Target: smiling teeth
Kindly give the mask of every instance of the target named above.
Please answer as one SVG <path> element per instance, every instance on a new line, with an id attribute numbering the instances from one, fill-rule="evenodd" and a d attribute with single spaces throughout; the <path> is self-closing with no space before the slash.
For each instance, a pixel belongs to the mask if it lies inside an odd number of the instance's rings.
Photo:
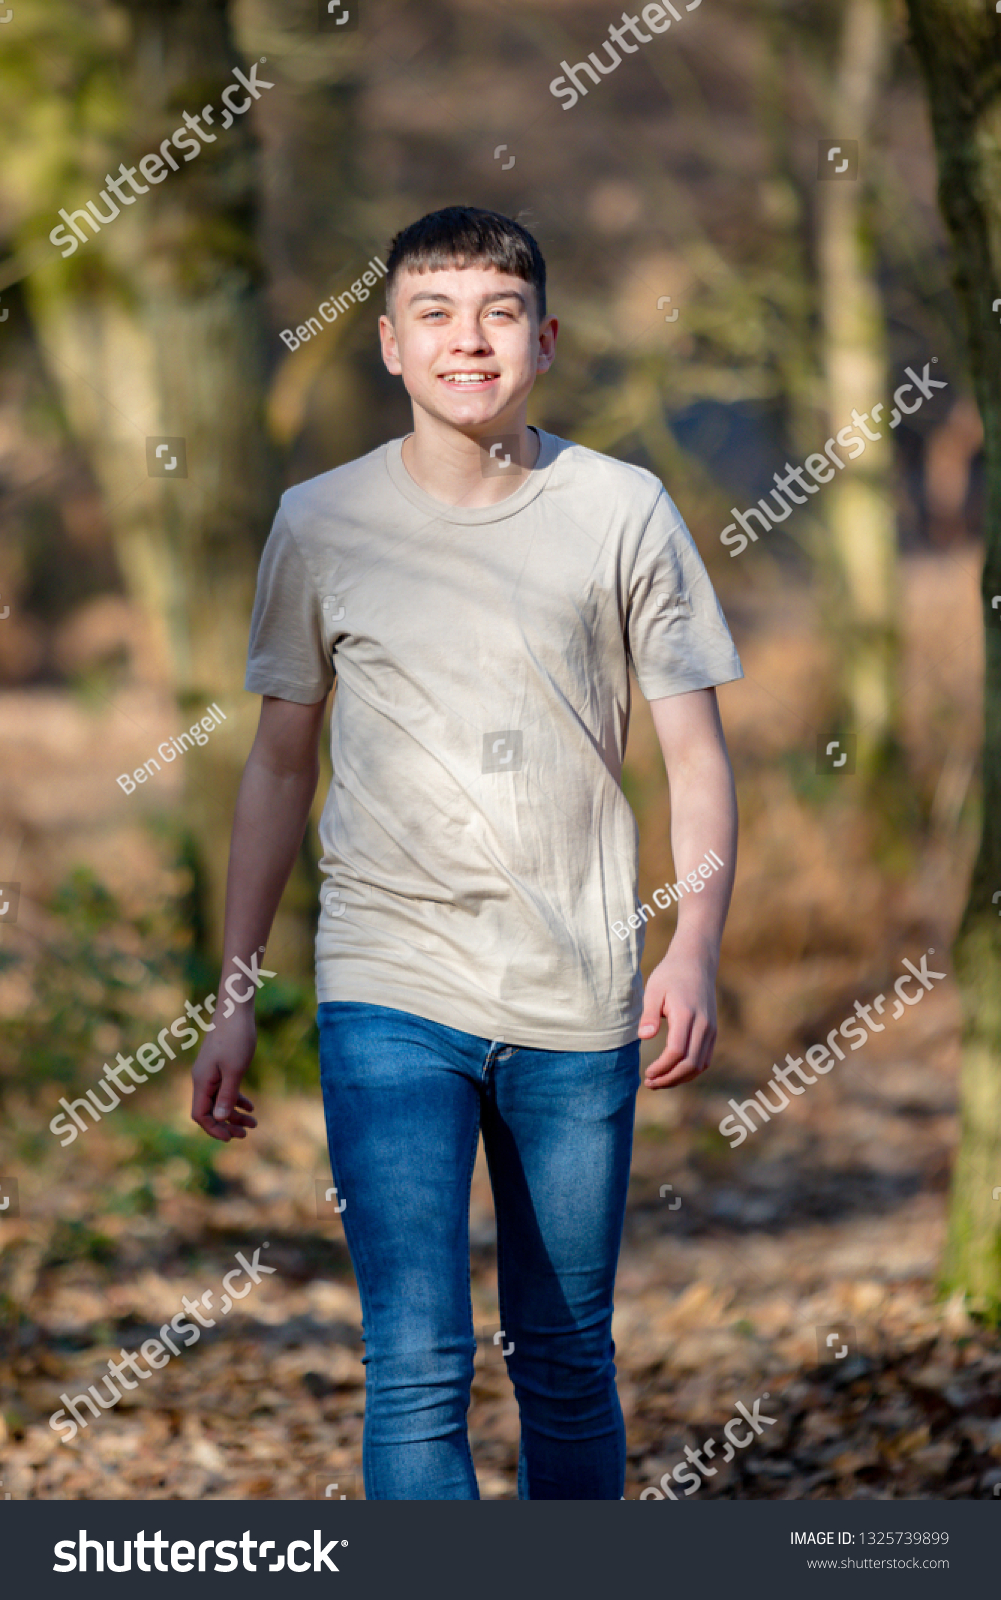
<path id="1" fill-rule="evenodd" d="M 495 377 L 497 374 L 487 373 L 477 373 L 473 374 L 452 374 L 444 375 L 444 381 L 452 383 L 467 383 L 480 382 Z"/>

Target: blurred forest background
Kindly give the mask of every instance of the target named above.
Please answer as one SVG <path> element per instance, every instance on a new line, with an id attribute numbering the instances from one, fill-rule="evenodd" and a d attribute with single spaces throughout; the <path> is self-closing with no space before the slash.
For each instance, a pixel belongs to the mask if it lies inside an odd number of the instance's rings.
<path id="1" fill-rule="evenodd" d="M 957 1144 L 961 1007 L 950 978 L 734 1152 L 717 1130 L 730 1098 L 747 1099 L 786 1052 L 814 1043 L 930 948 L 947 968 L 978 843 L 984 644 L 980 586 L 987 493 L 982 429 L 942 215 L 928 100 L 901 0 L 705 0 L 564 112 L 548 83 L 601 44 L 617 14 L 595 1 L 363 0 L 343 31 L 320 29 L 314 0 L 17 0 L 0 36 L 3 89 L 0 304 L 0 894 L 0 1049 L 0 1475 L 15 1497 L 301 1497 L 337 1472 L 342 1492 L 359 1495 L 363 1385 L 358 1297 L 338 1222 L 317 1214 L 316 1180 L 329 1178 L 315 1058 L 311 964 L 317 885 L 315 840 L 308 839 L 269 946 L 253 1092 L 261 1126 L 248 1142 L 214 1146 L 188 1121 L 190 1051 L 64 1150 L 47 1127 L 61 1097 L 82 1095 L 117 1051 L 130 1052 L 215 987 L 230 816 L 258 705 L 241 687 L 257 560 L 281 490 L 409 430 L 409 402 L 377 357 L 378 292 L 291 352 L 279 337 L 356 279 L 400 227 L 435 206 L 465 202 L 517 215 L 541 242 L 560 330 L 557 363 L 533 394 L 530 421 L 658 473 L 686 517 L 719 592 L 747 673 L 719 696 L 739 787 L 743 838 L 722 966 L 720 1043 L 711 1073 L 672 1095 L 642 1092 L 615 1328 L 633 1497 L 765 1389 L 777 1424 L 702 1488 L 704 1497 L 991 1497 L 1001 1481 L 1001 1348 L 988 1318 L 992 1282 L 975 1276 L 946 1245 L 949 1182 Z M 275 1273 L 231 1318 L 66 1447 L 47 1424 L 62 1391 L 81 1392 L 119 1348 L 133 1348 L 266 1238 Z M 470 1430 L 484 1498 L 514 1497 L 518 1415 L 499 1351 L 492 1207 L 482 1160 L 474 1177 L 472 1235 L 478 1363 Z M 133 166 L 254 61 L 270 87 L 216 140 L 63 260 L 47 235 L 125 163 Z M 882 400 L 884 435 L 846 472 L 734 559 L 718 535 L 784 471 Z M 637 692 L 625 785 L 641 826 L 641 897 L 672 876 L 666 779 L 647 710 Z M 131 795 L 116 783 L 217 702 L 226 724 Z M 940 388 L 891 434 L 884 427 L 894 389 L 931 363 Z M 187 477 L 150 477 L 147 439 L 184 439 Z M 824 181 L 821 144 L 858 142 L 858 179 Z M 962 1215 L 983 1242 L 991 1204 L 981 1175 Z M 817 754 L 832 739 L 853 743 L 854 772 L 831 772 Z M 648 927 L 645 971 L 663 956 L 672 930 L 669 912 Z M 830 1328 L 849 1332 L 850 1354 L 837 1365 L 823 1339 Z"/>

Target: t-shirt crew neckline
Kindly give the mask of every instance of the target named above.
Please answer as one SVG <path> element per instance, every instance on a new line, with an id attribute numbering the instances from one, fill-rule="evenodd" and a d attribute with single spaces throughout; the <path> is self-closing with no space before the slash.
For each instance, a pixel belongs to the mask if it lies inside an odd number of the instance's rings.
<path id="1" fill-rule="evenodd" d="M 402 461 L 403 438 L 393 439 L 386 447 L 385 463 L 388 473 L 395 487 L 412 503 L 428 515 L 442 521 L 466 525 L 488 524 L 503 520 L 517 513 L 537 497 L 546 484 L 559 453 L 557 436 L 533 427 L 540 441 L 538 458 L 517 490 L 496 504 L 476 507 L 463 507 L 442 502 L 425 492 L 410 475 Z"/>

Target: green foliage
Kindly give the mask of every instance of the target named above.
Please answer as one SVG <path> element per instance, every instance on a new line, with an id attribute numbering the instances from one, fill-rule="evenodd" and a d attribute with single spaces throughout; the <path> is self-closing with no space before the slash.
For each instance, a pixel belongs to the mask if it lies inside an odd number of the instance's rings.
<path id="1" fill-rule="evenodd" d="M 816 758 L 814 750 L 796 747 L 782 753 L 779 764 L 785 772 L 797 800 L 810 807 L 820 809 L 843 802 L 848 795 L 854 796 L 860 781 L 853 777 L 847 778 L 817 771 Z"/>
<path id="2" fill-rule="evenodd" d="M 178 1186 L 186 1190 L 216 1195 L 223 1192 L 224 1185 L 213 1167 L 218 1147 L 201 1132 L 184 1132 L 153 1116 L 124 1112 L 119 1125 L 121 1131 L 135 1140 L 133 1159 L 144 1171 L 173 1164 L 176 1176 L 178 1166 L 187 1167 L 187 1176 L 178 1177 Z"/>
<path id="3" fill-rule="evenodd" d="M 301 1090 L 316 1090 L 318 1086 L 318 1031 L 316 1025 L 313 989 L 304 984 L 277 979 L 269 981 L 259 993 L 256 1004 L 258 1031 L 258 1043 L 254 1061 L 247 1077 L 247 1087 L 271 1093 Z"/>
<path id="4" fill-rule="evenodd" d="M 113 1260 L 116 1253 L 116 1246 L 113 1240 L 93 1228 L 84 1220 L 59 1219 L 53 1232 L 46 1254 L 43 1265 L 48 1268 L 87 1260 L 103 1266 Z"/>
<path id="5" fill-rule="evenodd" d="M 117 897 L 86 868 L 78 868 L 60 885 L 48 907 L 57 929 L 33 967 L 31 1003 L 20 1016 L 0 1021 L 0 1090 L 27 1092 L 33 1098 L 56 1084 L 61 1092 L 83 1092 L 94 1084 L 104 1061 L 152 1036 L 170 1017 L 151 1018 L 144 997 L 151 982 L 175 982 L 200 1000 L 215 987 L 219 974 L 199 959 L 191 928 L 193 898 L 197 902 L 187 851 L 180 851 L 184 882 L 171 907 L 160 905 L 138 915 L 127 911 Z M 247 1082 L 249 1090 L 316 1089 L 318 1044 L 312 988 L 304 984 L 279 978 L 267 981 L 257 995 L 258 1049 Z M 191 1166 L 192 1176 L 185 1186 L 213 1193 L 218 1183 L 212 1168 L 213 1146 L 200 1134 L 183 1133 L 124 1104 L 115 1119 L 115 1129 L 137 1139 L 137 1158 L 146 1169 L 181 1158 Z M 0 951 L 0 969 L 18 964 L 20 958 Z"/>
<path id="6" fill-rule="evenodd" d="M 32 1093 L 51 1082 L 65 1087 L 92 1081 L 100 1065 L 129 1036 L 141 1012 L 141 997 L 151 980 L 165 981 L 178 969 L 177 933 L 161 907 L 138 914 L 127 912 L 114 894 L 83 866 L 72 871 L 57 890 L 48 908 L 58 928 L 32 969 L 33 999 L 23 1015 L 0 1022 L 0 1091 L 15 1085 Z"/>
<path id="7" fill-rule="evenodd" d="M 705 1175 L 712 1176 L 725 1172 L 732 1174 L 732 1162 L 741 1160 L 733 1155 L 733 1147 L 727 1137 L 721 1134 L 716 1122 L 702 1122 L 695 1127 L 692 1134 L 690 1149 L 690 1158 Z"/>

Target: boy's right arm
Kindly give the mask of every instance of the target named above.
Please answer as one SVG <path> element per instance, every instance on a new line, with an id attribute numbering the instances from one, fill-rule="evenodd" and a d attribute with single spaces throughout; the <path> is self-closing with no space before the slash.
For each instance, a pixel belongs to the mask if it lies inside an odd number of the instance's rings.
<path id="1" fill-rule="evenodd" d="M 236 803 L 228 873 L 223 962 L 218 990 L 221 998 L 228 976 L 240 973 L 235 957 L 251 966 L 253 957 L 262 955 L 277 908 L 302 842 L 319 774 L 318 744 L 327 696 L 310 705 L 264 696 L 256 738 L 246 764 Z M 192 1119 L 213 1137 L 223 1141 L 246 1137 L 246 1130 L 256 1126 L 251 1103 L 238 1088 L 257 1047 L 253 1000 L 232 1007 L 228 1019 L 216 1008 L 213 1031 L 207 1033 L 192 1071 L 193 1085 Z"/>

